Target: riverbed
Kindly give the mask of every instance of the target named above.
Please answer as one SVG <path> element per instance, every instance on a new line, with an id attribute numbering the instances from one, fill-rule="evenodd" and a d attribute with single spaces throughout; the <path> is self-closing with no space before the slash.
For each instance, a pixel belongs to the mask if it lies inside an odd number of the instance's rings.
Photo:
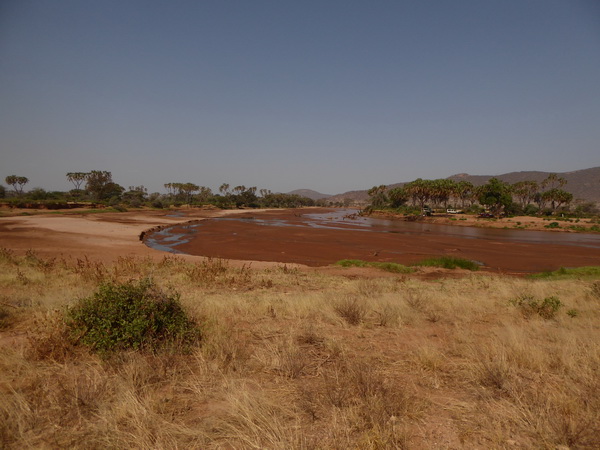
<path id="1" fill-rule="evenodd" d="M 442 256 L 453 256 L 476 261 L 484 270 L 515 273 L 529 273 L 568 267 L 600 265 L 600 235 L 588 233 L 557 233 L 538 231 L 468 227 L 363 217 L 354 209 L 299 209 L 266 211 L 255 213 L 251 211 L 231 217 L 221 217 L 168 227 L 149 235 L 144 242 L 151 248 L 174 253 L 243 260 L 271 261 L 319 266 L 329 265 L 342 259 L 354 259 L 411 264 L 429 257 Z"/>

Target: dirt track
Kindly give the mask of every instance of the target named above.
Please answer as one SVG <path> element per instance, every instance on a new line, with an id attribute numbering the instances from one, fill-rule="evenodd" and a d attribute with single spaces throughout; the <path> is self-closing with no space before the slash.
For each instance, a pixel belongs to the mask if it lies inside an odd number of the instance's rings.
<path id="1" fill-rule="evenodd" d="M 271 261 L 319 266 L 326 265 L 343 258 L 411 263 L 429 256 L 455 256 L 483 262 L 488 270 L 513 273 L 552 270 L 562 266 L 571 267 L 600 264 L 600 249 L 554 244 L 545 245 L 525 243 L 487 241 L 484 246 L 478 241 L 428 232 L 417 235 L 371 233 L 349 230 L 334 230 L 299 227 L 270 227 L 232 221 L 212 221 L 208 220 L 201 227 L 202 237 L 177 248 L 191 254 L 247 261 Z M 110 262 L 120 256 L 147 256 L 161 260 L 166 253 L 146 247 L 138 238 L 141 232 L 157 225 L 173 225 L 197 218 L 217 217 L 228 214 L 257 217 L 269 216 L 291 222 L 303 220 L 298 210 L 252 211 L 227 212 L 190 210 L 184 217 L 168 217 L 169 211 L 145 211 L 83 215 L 48 215 L 0 217 L 0 246 L 12 249 L 20 253 L 32 249 L 42 256 L 73 258 L 87 257 Z M 554 233 L 557 243 L 562 233 Z M 253 263 L 255 267 L 268 264 Z"/>

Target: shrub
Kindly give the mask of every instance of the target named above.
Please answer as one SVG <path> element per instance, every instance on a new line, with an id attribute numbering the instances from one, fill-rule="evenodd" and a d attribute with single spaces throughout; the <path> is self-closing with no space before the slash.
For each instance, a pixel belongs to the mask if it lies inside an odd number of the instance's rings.
<path id="1" fill-rule="evenodd" d="M 540 301 L 529 295 L 523 295 L 511 301 L 510 303 L 520 308 L 522 313 L 526 318 L 536 314 L 545 319 L 550 319 L 554 317 L 558 311 L 563 305 L 559 298 L 555 296 L 547 297 Z"/>
<path id="2" fill-rule="evenodd" d="M 474 261 L 469 260 L 461 258 L 442 256 L 444 257 L 437 257 L 429 258 L 414 264 L 416 266 L 422 266 L 439 267 L 447 269 L 451 269 L 460 268 L 468 270 L 475 271 L 479 270 L 479 264 Z"/>
<path id="3" fill-rule="evenodd" d="M 550 224 L 546 225 L 545 224 L 545 228 L 560 228 L 560 224 L 557 222 L 551 222 Z"/>
<path id="4" fill-rule="evenodd" d="M 127 349 L 145 349 L 156 350 L 161 347 L 177 344 L 187 346 L 198 340 L 200 336 L 199 329 L 187 316 L 179 303 L 179 293 L 164 293 L 147 278 L 136 283 L 132 281 L 121 284 L 111 283 L 103 284 L 93 296 L 79 300 L 76 305 L 67 311 L 66 320 L 70 338 L 74 344 L 81 343 L 89 346 L 95 351 L 102 353 Z"/>

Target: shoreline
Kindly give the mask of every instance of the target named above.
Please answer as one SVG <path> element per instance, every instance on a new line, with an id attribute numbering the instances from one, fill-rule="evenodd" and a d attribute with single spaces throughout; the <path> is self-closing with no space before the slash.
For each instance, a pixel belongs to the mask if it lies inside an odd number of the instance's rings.
<path id="1" fill-rule="evenodd" d="M 423 223 L 456 226 L 482 228 L 489 228 L 513 230 L 545 231 L 550 232 L 599 234 L 600 232 L 589 229 L 596 226 L 600 229 L 600 224 L 591 222 L 591 219 L 579 219 L 547 218 L 535 216 L 517 216 L 506 218 L 482 218 L 469 214 L 454 214 L 426 216 L 408 216 L 385 211 L 374 211 L 364 216 L 367 217 L 380 218 L 392 220 L 405 221 L 411 221 Z M 556 222 L 560 225 L 557 227 L 546 227 L 551 223 Z M 580 227 L 586 229 L 574 229 L 568 227 Z"/>

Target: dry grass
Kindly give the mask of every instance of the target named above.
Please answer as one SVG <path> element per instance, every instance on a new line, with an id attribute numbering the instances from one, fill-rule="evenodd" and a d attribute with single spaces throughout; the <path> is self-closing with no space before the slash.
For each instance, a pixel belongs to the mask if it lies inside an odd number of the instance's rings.
<path id="1" fill-rule="evenodd" d="M 600 280 L 527 280 L 475 274 L 462 278 L 423 282 L 416 278 L 348 279 L 286 268 L 255 270 L 249 267 L 233 268 L 219 259 L 193 264 L 169 256 L 159 263 L 123 257 L 110 266 L 92 261 L 43 260 L 31 252 L 23 258 L 2 249 L 0 263 L 0 448 L 16 448 L 351 448 L 600 448 Z M 70 345 L 64 338 L 63 309 L 91 293 L 104 281 L 124 281 L 149 277 L 160 286 L 180 291 L 183 306 L 203 328 L 203 342 L 189 354 L 128 352 L 101 359 L 83 347 Z M 539 299 L 557 297 L 564 306 L 552 317 L 524 313 L 512 300 L 523 297 Z"/>

